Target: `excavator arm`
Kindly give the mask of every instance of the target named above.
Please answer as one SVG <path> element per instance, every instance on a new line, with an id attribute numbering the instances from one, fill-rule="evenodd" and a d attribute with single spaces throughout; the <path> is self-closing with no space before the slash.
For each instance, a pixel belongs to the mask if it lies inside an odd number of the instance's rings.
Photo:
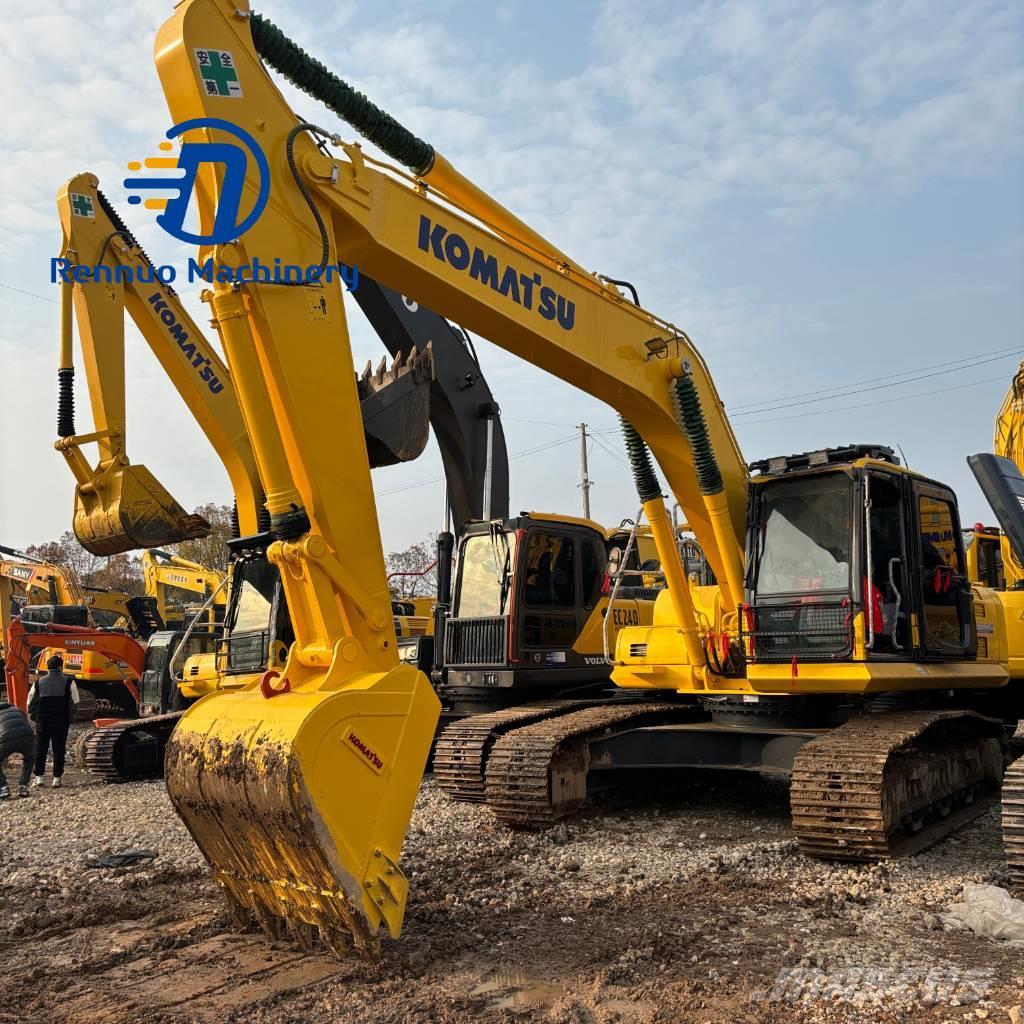
<path id="1" fill-rule="evenodd" d="M 84 173 L 71 179 L 58 193 L 57 203 L 64 236 L 60 259 L 62 318 L 59 379 L 58 448 L 76 478 L 74 531 L 84 548 L 100 556 L 205 536 L 210 526 L 199 516 L 187 513 L 145 466 L 130 464 L 126 449 L 124 316 L 127 311 L 224 465 L 233 488 L 242 536 L 257 534 L 262 527 L 263 493 L 252 446 L 228 367 L 189 315 L 173 287 L 162 282 L 156 268 L 100 190 L 96 176 Z M 432 355 L 426 348 L 415 356 L 398 353 L 392 368 L 366 366 L 358 381 L 364 429 L 377 466 L 413 459 L 421 453 L 428 438 L 429 384 L 432 379 Z M 78 323 L 95 431 L 79 436 L 74 425 L 73 321 Z M 81 446 L 95 442 L 100 456 L 94 467 L 87 460 Z M 82 273 L 97 264 L 111 269 L 99 279 L 89 279 Z"/>
<path id="2" fill-rule="evenodd" d="M 396 357 L 415 348 L 423 352 L 428 344 L 432 347 L 435 377 L 430 390 L 430 424 L 441 453 L 453 525 L 458 529 L 469 520 L 507 518 L 509 506 L 509 472 L 507 450 L 498 406 L 486 382 L 470 338 L 428 307 L 360 273 L 360 286 L 351 294 L 390 353 Z"/>
<path id="3" fill-rule="evenodd" d="M 35 559 L 13 549 L 0 547 L 0 559 L 0 576 L 18 585 L 37 603 L 89 606 L 91 602 L 75 574 L 53 563 Z"/>
<path id="4" fill-rule="evenodd" d="M 300 51 L 275 28 L 233 0 L 185 0 L 157 34 L 156 63 L 173 119 L 226 118 L 259 140 L 272 169 L 272 201 L 242 237 L 211 249 L 218 280 L 207 295 L 253 444 L 274 538 L 267 555 L 280 571 L 295 634 L 284 668 L 241 690 L 214 693 L 187 710 L 167 747 L 167 790 L 239 917 L 254 917 L 272 934 L 285 922 L 300 934 L 313 925 L 337 949 L 348 935 L 362 952 L 372 951 L 379 927 L 398 933 L 408 890 L 397 861 L 440 707 L 425 675 L 398 660 L 366 451 L 354 444 L 340 472 L 333 439 L 359 437 L 359 417 L 340 284 L 325 271 L 339 259 L 615 407 L 623 418 L 629 453 L 694 672 L 705 670 L 691 600 L 647 444 L 721 582 L 726 608 L 742 601 L 747 470 L 709 373 L 685 331 L 626 300 L 615 288 L 588 273 L 462 177 L 442 157 Z M 264 60 L 357 126 L 415 175 L 374 163 L 352 144 L 336 160 L 313 143 L 337 139 L 332 132 L 298 120 L 267 73 Z M 226 169 L 202 158 L 202 146 L 221 138 L 215 125 L 187 132 L 184 195 L 194 190 L 203 231 L 211 228 Z M 311 267 L 318 279 L 319 319 L 307 321 L 305 287 L 253 281 L 249 272 L 255 259 Z M 239 82 L 239 91 L 223 90 L 210 78 L 211 53 Z M 258 166 L 249 158 L 243 195 L 259 194 Z"/>
<path id="5" fill-rule="evenodd" d="M 187 513 L 144 466 L 130 464 L 126 451 L 124 318 L 127 311 L 217 453 L 229 474 L 242 530 L 255 533 L 261 498 L 260 484 L 245 427 L 225 364 L 188 314 L 173 288 L 161 282 L 151 261 L 104 196 L 94 175 L 84 173 L 71 179 L 58 193 L 58 207 L 64 238 L 61 255 L 68 278 L 61 285 L 62 319 L 57 449 L 63 454 L 76 479 L 74 532 L 85 548 L 95 554 L 105 555 L 205 536 L 210 526 L 199 516 Z M 85 435 L 75 434 L 73 394 L 73 320 L 77 318 L 95 430 Z M 114 269 L 108 280 L 74 282 L 75 266 L 107 265 Z M 91 467 L 81 448 L 92 441 L 98 445 L 99 462 Z"/>

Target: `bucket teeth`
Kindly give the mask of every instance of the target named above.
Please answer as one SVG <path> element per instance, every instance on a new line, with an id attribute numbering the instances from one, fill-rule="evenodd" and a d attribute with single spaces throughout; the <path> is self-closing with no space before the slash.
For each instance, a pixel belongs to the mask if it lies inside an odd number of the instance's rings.
<path id="1" fill-rule="evenodd" d="M 394 359 L 389 368 L 386 357 L 382 357 L 375 370 L 369 359 L 360 376 L 360 381 L 368 391 L 374 392 L 382 390 L 410 372 L 416 381 L 433 380 L 434 376 L 432 343 L 428 343 L 424 350 L 411 349 L 406 352 L 400 352 Z"/>

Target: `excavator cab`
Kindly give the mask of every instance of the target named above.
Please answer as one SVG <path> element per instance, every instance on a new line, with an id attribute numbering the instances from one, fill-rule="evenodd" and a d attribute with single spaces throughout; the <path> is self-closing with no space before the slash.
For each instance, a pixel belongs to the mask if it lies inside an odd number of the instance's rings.
<path id="1" fill-rule="evenodd" d="M 648 621 L 655 590 L 642 586 L 628 586 L 620 592 L 621 600 L 609 609 L 607 567 L 612 552 L 625 552 L 628 530 L 609 534 L 588 520 L 534 513 L 503 521 L 468 524 L 460 540 L 451 616 L 444 622 L 443 691 L 446 695 L 477 696 L 500 700 L 511 688 L 561 693 L 606 683 L 609 674 L 603 653 L 603 622 L 605 614 L 612 615 L 613 635 L 622 626 L 639 624 L 642 616 Z M 631 549 L 630 564 L 638 570 L 636 582 L 641 583 L 638 548 Z"/>
<path id="2" fill-rule="evenodd" d="M 998 527 L 987 526 L 981 523 L 975 523 L 972 529 L 965 531 L 965 545 L 969 577 L 973 582 L 995 590 L 1006 590 L 1006 577 L 1001 548 L 1002 534 Z"/>
<path id="3" fill-rule="evenodd" d="M 267 548 L 273 539 L 268 533 L 228 541 L 232 554 L 232 579 L 222 635 L 217 644 L 217 672 L 230 687 L 231 677 L 261 673 L 284 664 L 288 648 L 295 639 L 278 569 L 267 557 Z"/>
<path id="4" fill-rule="evenodd" d="M 210 629 L 194 629 L 187 635 L 183 630 L 165 630 L 153 634 L 148 641 L 142 675 L 139 685 L 141 711 L 143 715 L 160 714 L 184 710 L 193 700 L 182 693 L 175 679 L 180 670 L 180 666 L 193 657 L 213 653 L 218 635 Z"/>
<path id="5" fill-rule="evenodd" d="M 969 579 L 955 496 L 949 488 L 905 470 L 889 448 L 863 445 L 762 461 L 750 467 L 761 474 L 752 479 L 745 607 L 743 621 L 747 656 L 752 662 L 793 661 L 795 673 L 800 661 L 901 660 L 959 660 L 975 658 L 977 641 Z"/>

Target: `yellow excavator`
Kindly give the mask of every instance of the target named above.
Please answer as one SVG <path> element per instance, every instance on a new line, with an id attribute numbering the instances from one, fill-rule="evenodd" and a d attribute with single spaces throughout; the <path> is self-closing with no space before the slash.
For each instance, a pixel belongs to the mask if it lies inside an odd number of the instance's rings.
<path id="1" fill-rule="evenodd" d="M 162 549 L 152 548 L 142 551 L 142 570 L 146 593 L 156 600 L 159 614 L 167 629 L 180 629 L 194 617 L 195 608 L 182 606 L 180 598 L 174 596 L 173 591 L 183 591 L 196 596 L 200 604 L 208 603 L 206 624 L 214 626 L 223 621 L 223 614 L 226 598 L 224 583 L 226 574 Z"/>
<path id="2" fill-rule="evenodd" d="M 1020 479 L 1024 466 L 1024 363 L 1020 363 L 995 418 L 993 452 L 969 456 L 968 463 L 999 522 L 999 528 L 976 523 L 967 553 L 969 574 L 977 586 L 999 591 L 1011 644 L 1010 656 L 1011 672 L 1024 665 L 1024 655 L 1017 626 L 1024 618 L 1024 488 Z M 1013 884 L 1024 893 L 1024 758 L 1007 768 L 1003 784 L 1002 810 L 1004 841 Z"/>
<path id="3" fill-rule="evenodd" d="M 868 861 L 928 845 L 968 818 L 1000 786 L 1006 750 L 1007 629 L 998 600 L 967 582 L 955 497 L 945 486 L 905 469 L 883 445 L 859 445 L 764 460 L 748 471 L 705 363 L 683 330 L 626 299 L 612 283 L 589 273 L 459 174 L 443 157 L 311 58 L 242 0 L 184 0 L 159 31 L 155 47 L 157 69 L 175 124 L 207 119 L 186 129 L 179 203 L 194 195 L 203 231 L 213 226 L 229 167 L 203 157 L 232 142 L 222 120 L 258 139 L 273 178 L 273 201 L 239 238 L 207 248 L 216 274 L 204 297 L 219 328 L 265 491 L 272 539 L 266 555 L 279 570 L 295 634 L 282 665 L 240 690 L 214 692 L 186 710 L 167 751 L 167 789 L 237 916 L 277 934 L 285 923 L 302 940 L 316 928 L 330 947 L 373 953 L 381 927 L 398 934 L 409 889 L 398 857 L 440 708 L 426 675 L 399 661 L 366 452 L 355 439 L 339 473 L 334 439 L 362 436 L 340 285 L 327 268 L 343 260 L 607 403 L 619 411 L 640 499 L 666 579 L 651 626 L 623 626 L 615 641 L 613 681 L 646 697 L 638 703 L 575 710 L 508 730 L 494 742 L 485 770 L 488 801 L 506 800 L 506 821 L 545 822 L 580 804 L 593 766 L 710 765 L 783 770 L 793 777 L 794 828 L 802 849 L 819 856 Z M 267 70 L 273 68 L 356 127 L 399 166 L 383 163 L 291 111 Z M 690 591 L 652 460 L 653 453 L 718 582 Z M 255 259 L 307 268 L 298 286 L 253 279 Z M 248 155 L 242 195 L 260 194 L 260 166 Z M 319 317 L 307 319 L 309 280 L 317 284 Z"/>

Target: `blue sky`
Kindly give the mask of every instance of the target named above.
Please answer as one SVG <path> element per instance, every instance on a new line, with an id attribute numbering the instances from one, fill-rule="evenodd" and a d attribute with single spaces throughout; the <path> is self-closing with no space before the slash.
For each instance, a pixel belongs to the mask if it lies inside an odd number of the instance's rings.
<path id="1" fill-rule="evenodd" d="M 965 523 L 991 518 L 963 460 L 991 445 L 993 416 L 1024 350 L 1024 18 L 1020 4 L 923 2 L 522 3 L 518 5 L 297 3 L 269 0 L 259 9 L 342 76 L 427 139 L 472 178 L 586 267 L 635 282 L 645 306 L 688 329 L 714 373 L 747 459 L 861 440 L 900 445 L 913 466 L 956 487 Z M 70 174 L 90 169 L 158 263 L 185 258 L 141 210 L 127 207 L 121 181 L 125 162 L 150 151 L 169 123 L 151 59 L 152 37 L 171 3 L 126 0 L 114 10 L 68 0 L 22 12 L 0 39 L 0 139 L 0 358 L 5 430 L 0 455 L 0 544 L 22 545 L 47 539 L 69 527 L 73 489 L 70 475 L 53 448 L 58 321 L 46 270 L 60 242 L 53 195 Z M 510 453 L 545 449 L 512 462 L 512 508 L 580 512 L 574 425 L 583 421 L 602 431 L 615 425 L 612 410 L 482 341 L 477 350 L 501 407 Z M 139 337 L 130 331 L 129 449 L 187 506 L 230 498 L 225 474 Z M 385 547 L 400 548 L 439 526 L 443 492 L 434 446 L 416 463 L 374 472 Z M 635 512 L 636 500 L 616 434 L 607 432 L 592 449 L 593 515 L 609 524 Z M 379 358 L 381 349 L 352 303 L 349 319 L 357 362 Z M 326 124 L 327 112 L 286 89 L 297 111 Z M 821 403 L 791 397 L 846 386 Z M 207 319 L 194 295 L 185 295 L 196 320 Z"/>

